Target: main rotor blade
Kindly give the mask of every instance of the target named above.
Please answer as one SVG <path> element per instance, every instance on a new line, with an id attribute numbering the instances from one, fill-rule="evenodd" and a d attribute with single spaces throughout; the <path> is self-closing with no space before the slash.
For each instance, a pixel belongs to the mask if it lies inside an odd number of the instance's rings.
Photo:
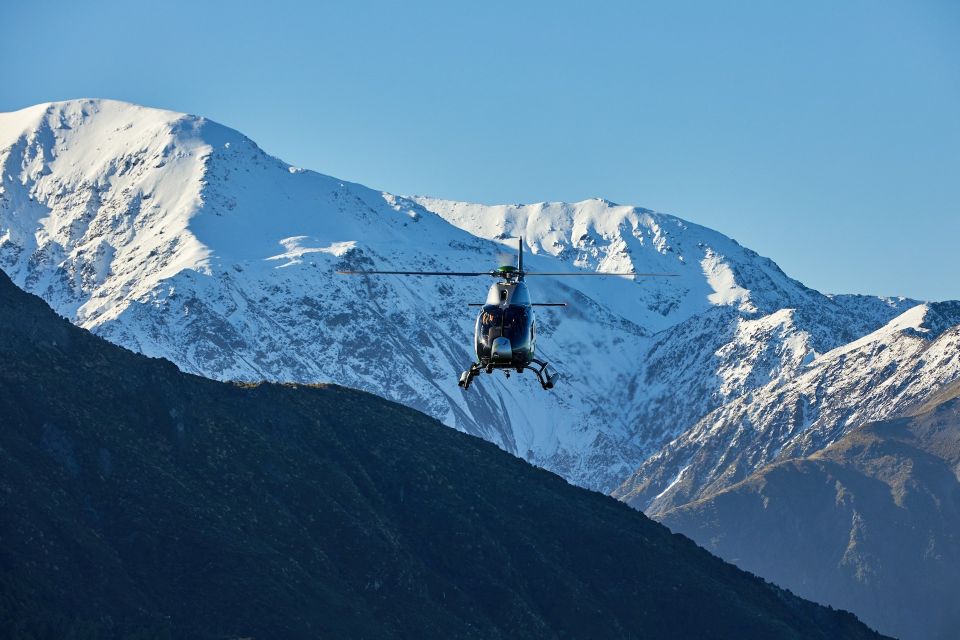
<path id="1" fill-rule="evenodd" d="M 650 277 L 675 277 L 679 275 L 674 273 L 648 273 L 618 272 L 591 272 L 585 271 L 583 272 L 527 272 L 523 275 L 527 277 L 532 276 L 627 276 Z"/>
<path id="2" fill-rule="evenodd" d="M 414 275 L 437 276 L 462 276 L 467 277 L 497 275 L 490 272 L 430 272 L 408 271 L 336 271 L 335 273 L 339 275 Z"/>
<path id="3" fill-rule="evenodd" d="M 530 304 L 535 307 L 564 307 L 568 306 L 567 303 L 537 303 L 535 302 Z M 486 306 L 486 303 L 467 303 L 467 307 L 481 307 Z"/>

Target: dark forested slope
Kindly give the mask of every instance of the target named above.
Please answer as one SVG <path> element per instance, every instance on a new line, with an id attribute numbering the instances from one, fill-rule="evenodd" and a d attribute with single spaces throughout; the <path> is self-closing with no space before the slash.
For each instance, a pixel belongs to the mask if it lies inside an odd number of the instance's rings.
<path id="1" fill-rule="evenodd" d="M 318 638 L 876 638 L 851 615 L 805 602 L 721 561 L 614 499 L 579 489 L 476 438 L 456 432 L 415 411 L 368 394 L 337 387 L 238 386 L 185 375 L 168 362 L 136 355 L 107 343 L 55 316 L 40 300 L 19 290 L 0 272 L 0 633 L 4 637 L 81 637 Z"/>

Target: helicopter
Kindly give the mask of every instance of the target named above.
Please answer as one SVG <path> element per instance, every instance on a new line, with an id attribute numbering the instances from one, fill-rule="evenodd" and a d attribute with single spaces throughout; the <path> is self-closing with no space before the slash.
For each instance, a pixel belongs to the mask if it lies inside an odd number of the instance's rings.
<path id="1" fill-rule="evenodd" d="M 337 275 L 382 275 L 468 277 L 491 276 L 500 280 L 490 285 L 485 303 L 471 303 L 467 306 L 481 308 L 475 323 L 474 339 L 477 361 L 460 375 L 458 385 L 466 391 L 474 378 L 483 372 L 491 375 L 495 369 L 503 369 L 507 378 L 513 369 L 519 374 L 526 370 L 533 370 L 544 390 L 553 389 L 560 375 L 548 368 L 548 363 L 536 357 L 537 328 L 534 307 L 566 307 L 566 303 L 533 302 L 524 280 L 530 276 L 673 276 L 677 274 L 621 272 L 526 272 L 523 265 L 523 239 L 521 235 L 518 244 L 517 266 L 508 265 L 484 272 L 384 271 L 337 271 Z"/>

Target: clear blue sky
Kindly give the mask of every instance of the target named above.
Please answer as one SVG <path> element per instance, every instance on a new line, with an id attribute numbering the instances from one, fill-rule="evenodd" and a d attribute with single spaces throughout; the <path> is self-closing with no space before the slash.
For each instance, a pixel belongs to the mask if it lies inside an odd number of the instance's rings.
<path id="1" fill-rule="evenodd" d="M 200 114 L 240 130 L 287 162 L 390 191 L 492 203 L 599 198 L 663 210 L 717 229 L 778 262 L 789 274 L 820 290 L 960 299 L 960 3 L 953 0 L 754 2 L 337 2 L 62 2 L 9 0 L 2 10 L 0 111 L 75 97 L 107 97 Z"/>

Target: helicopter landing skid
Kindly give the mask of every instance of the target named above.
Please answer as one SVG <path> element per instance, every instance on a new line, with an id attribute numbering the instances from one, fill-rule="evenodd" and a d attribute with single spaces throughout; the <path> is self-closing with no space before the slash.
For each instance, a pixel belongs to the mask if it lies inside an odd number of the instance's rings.
<path id="1" fill-rule="evenodd" d="M 483 370 L 479 363 L 473 363 L 468 370 L 463 372 L 460 377 L 458 384 L 461 387 L 466 391 L 469 387 L 473 378 L 478 375 Z"/>
<path id="2" fill-rule="evenodd" d="M 548 370 L 548 363 L 533 358 L 530 363 L 518 369 L 518 373 L 524 369 L 528 369 L 534 372 L 542 386 L 546 390 L 552 389 L 559 376 L 555 373 L 551 374 Z M 473 363 L 468 370 L 462 373 L 459 380 L 458 385 L 465 390 L 468 389 L 474 377 L 486 370 L 487 373 L 492 373 L 493 368 L 489 366 L 485 367 L 480 363 Z"/>
<path id="3" fill-rule="evenodd" d="M 530 361 L 540 367 L 536 368 L 528 364 L 525 368 L 532 370 L 537 376 L 543 388 L 546 390 L 552 389 L 558 377 L 556 373 L 551 374 L 547 369 L 548 363 L 534 359 Z"/>

